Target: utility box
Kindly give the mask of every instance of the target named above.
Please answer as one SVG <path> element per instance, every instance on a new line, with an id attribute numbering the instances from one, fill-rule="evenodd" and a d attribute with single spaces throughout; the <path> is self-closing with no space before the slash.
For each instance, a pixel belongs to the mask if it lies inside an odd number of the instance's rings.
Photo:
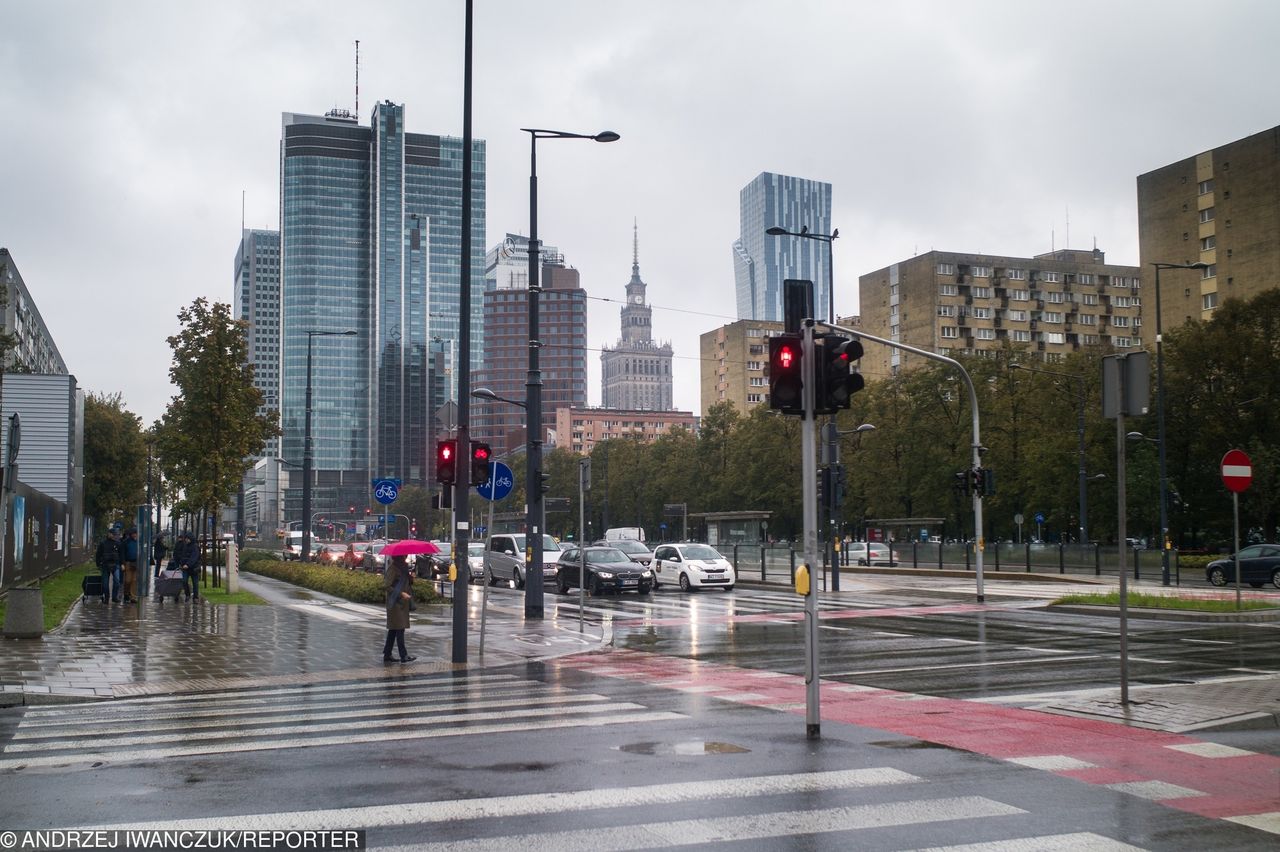
<path id="1" fill-rule="evenodd" d="M 40 638 L 44 632 L 42 589 L 38 587 L 13 588 L 9 590 L 3 628 L 3 634 L 8 637 L 21 638 Z"/>

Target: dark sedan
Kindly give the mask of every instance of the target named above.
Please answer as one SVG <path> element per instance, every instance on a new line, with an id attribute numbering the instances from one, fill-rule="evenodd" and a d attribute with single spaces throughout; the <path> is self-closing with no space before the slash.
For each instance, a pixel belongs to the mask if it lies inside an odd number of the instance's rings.
<path id="1" fill-rule="evenodd" d="M 635 591 L 643 595 L 649 594 L 652 588 L 653 574 L 648 568 L 631 560 L 625 553 L 613 547 L 603 546 L 593 546 L 582 548 L 571 546 L 558 559 L 557 588 L 561 595 L 568 594 L 570 588 L 578 586 L 582 555 L 585 550 L 587 584 L 585 588 L 594 596 L 610 591 Z"/>
<path id="2" fill-rule="evenodd" d="M 1238 555 L 1241 568 L 1241 581 L 1255 588 L 1260 588 L 1267 582 L 1280 589 L 1280 545 L 1272 544 L 1258 544 L 1243 548 Z M 1215 586 L 1224 586 L 1235 582 L 1235 561 L 1234 556 L 1211 562 L 1206 566 L 1206 579 Z"/>

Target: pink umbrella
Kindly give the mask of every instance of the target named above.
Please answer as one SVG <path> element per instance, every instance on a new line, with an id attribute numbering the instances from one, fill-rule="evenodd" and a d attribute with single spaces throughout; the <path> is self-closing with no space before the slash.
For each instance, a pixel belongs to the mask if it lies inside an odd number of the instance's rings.
<path id="1" fill-rule="evenodd" d="M 383 556 L 409 555 L 420 554 L 439 554 L 439 547 L 428 541 L 408 539 L 391 542 L 384 546 L 381 552 Z"/>

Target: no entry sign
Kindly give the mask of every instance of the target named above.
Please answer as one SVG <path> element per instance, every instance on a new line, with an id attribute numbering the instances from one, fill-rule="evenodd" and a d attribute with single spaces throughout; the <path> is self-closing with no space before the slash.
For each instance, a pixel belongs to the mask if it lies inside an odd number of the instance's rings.
<path id="1" fill-rule="evenodd" d="M 1221 473 L 1224 484 L 1228 490 L 1238 493 L 1245 491 L 1250 485 L 1252 480 L 1251 461 L 1246 452 L 1234 449 L 1227 452 L 1224 456 L 1221 463 Z"/>

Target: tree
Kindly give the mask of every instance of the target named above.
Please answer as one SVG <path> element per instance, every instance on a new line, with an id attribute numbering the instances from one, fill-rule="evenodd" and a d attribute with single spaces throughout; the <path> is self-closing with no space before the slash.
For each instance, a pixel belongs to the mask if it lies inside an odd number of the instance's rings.
<path id="1" fill-rule="evenodd" d="M 188 503 L 214 515 L 239 487 L 253 455 L 260 453 L 268 439 L 278 434 L 275 412 L 258 413 L 263 394 L 253 385 L 253 368 L 247 357 L 246 323 L 232 318 L 230 305 L 198 299 L 177 313 L 183 331 L 166 339 L 174 354 L 169 374 L 179 393 L 169 404 L 158 429 L 157 444 L 164 473 L 185 493 Z"/>
<path id="2" fill-rule="evenodd" d="M 100 525 L 119 519 L 132 519 L 136 506 L 144 502 L 147 452 L 145 436 L 138 416 L 124 408 L 121 395 L 90 393 L 85 399 L 84 422 L 84 511 L 86 516 L 97 519 Z"/>

